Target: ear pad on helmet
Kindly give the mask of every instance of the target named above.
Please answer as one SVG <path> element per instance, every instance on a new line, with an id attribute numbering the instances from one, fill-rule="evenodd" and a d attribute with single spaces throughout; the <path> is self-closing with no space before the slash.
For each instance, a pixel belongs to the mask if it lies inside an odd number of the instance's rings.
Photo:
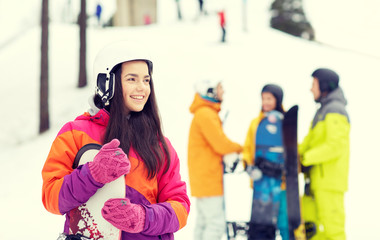
<path id="1" fill-rule="evenodd" d="M 319 87 L 321 92 L 324 92 L 329 90 L 328 85 L 329 84 L 325 81 L 319 81 Z"/>
<path id="2" fill-rule="evenodd" d="M 97 93 L 100 97 L 101 98 L 103 103 L 107 103 L 114 95 L 115 73 L 110 73 L 109 77 L 104 73 L 99 73 L 97 77 Z"/>
<path id="3" fill-rule="evenodd" d="M 337 88 L 337 84 L 335 82 L 329 81 L 331 82 L 327 81 L 319 81 L 320 91 L 322 92 L 326 92 L 324 91 L 330 92 L 336 88 Z"/>

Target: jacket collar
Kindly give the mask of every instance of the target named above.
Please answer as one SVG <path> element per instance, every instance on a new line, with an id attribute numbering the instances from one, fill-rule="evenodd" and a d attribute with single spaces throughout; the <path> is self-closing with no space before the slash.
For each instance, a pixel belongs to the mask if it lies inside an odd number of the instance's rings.
<path id="1" fill-rule="evenodd" d="M 77 117 L 75 120 L 87 120 L 103 126 L 107 126 L 109 119 L 109 112 L 104 109 L 100 109 L 95 115 L 91 115 L 89 112 L 85 112 L 85 113 Z"/>
<path id="2" fill-rule="evenodd" d="M 209 101 L 203 98 L 197 93 L 196 93 L 194 97 L 194 99 L 190 107 L 190 112 L 194 114 L 199 108 L 204 107 L 208 107 L 213 109 L 218 112 L 221 110 L 221 103 L 219 102 L 215 102 Z"/>
<path id="3" fill-rule="evenodd" d="M 332 101 L 338 101 L 344 104 L 345 105 L 347 105 L 347 101 L 341 88 L 339 87 L 337 88 L 331 92 L 325 97 L 321 98 L 320 102 L 322 106 L 323 106 Z"/>

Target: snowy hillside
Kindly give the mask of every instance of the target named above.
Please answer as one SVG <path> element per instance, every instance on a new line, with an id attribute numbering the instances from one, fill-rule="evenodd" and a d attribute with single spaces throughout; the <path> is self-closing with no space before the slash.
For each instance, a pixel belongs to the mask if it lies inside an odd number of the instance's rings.
<path id="1" fill-rule="evenodd" d="M 0 68 L 3 74 L 1 79 L 3 106 L 0 122 L 0 240 L 34 239 L 45 240 L 55 239 L 63 228 L 63 217 L 50 214 L 43 208 L 41 200 L 41 170 L 53 139 L 62 125 L 88 109 L 87 98 L 93 93 L 92 64 L 96 52 L 106 43 L 122 39 L 135 40 L 150 45 L 154 52 L 154 72 L 153 77 L 165 134 L 171 141 L 181 160 L 181 171 L 183 179 L 187 182 L 187 139 L 191 116 L 188 109 L 194 95 L 193 86 L 195 81 L 205 78 L 222 79 L 226 93 L 221 116 L 229 112 L 225 125 L 226 134 L 239 143 L 243 143 L 249 123 L 258 113 L 260 108 L 260 91 L 263 85 L 270 82 L 280 84 L 285 91 L 284 106 L 288 108 L 295 104 L 300 105 L 299 122 L 299 142 L 306 135 L 310 122 L 317 107 L 313 101 L 311 91 L 311 72 L 317 67 L 329 67 L 336 70 L 341 76 L 341 85 L 348 100 L 348 109 L 351 119 L 351 153 L 349 190 L 346 196 L 347 240 L 366 239 L 380 239 L 377 231 L 380 195 L 375 189 L 380 162 L 377 154 L 380 114 L 377 110 L 379 80 L 380 48 L 371 41 L 379 38 L 379 33 L 367 32 L 360 36 L 370 36 L 363 39 L 356 35 L 355 46 L 342 41 L 342 49 L 350 48 L 354 51 L 338 49 L 299 39 L 268 28 L 268 2 L 248 1 L 249 23 L 248 32 L 242 32 L 241 5 L 235 1 L 223 0 L 227 15 L 227 44 L 219 43 L 221 33 L 216 15 L 212 12 L 207 16 L 196 18 L 196 1 L 182 0 L 185 19 L 181 22 L 176 21 L 174 1 L 161 0 L 159 8 L 161 13 L 159 24 L 143 27 L 88 29 L 88 65 L 89 87 L 77 90 L 79 34 L 77 26 L 55 22 L 50 25 L 50 101 L 51 131 L 38 136 L 39 72 L 40 30 L 38 26 L 31 27 L 0 50 Z M 184 240 L 191 239 L 196 211 L 192 208 L 187 227 L 176 233 L 176 239 Z M 313 12 L 309 7 L 310 17 L 321 28 L 329 24 L 321 21 L 323 14 Z M 369 12 L 363 13 L 360 7 L 356 13 L 366 17 L 379 16 L 374 8 L 367 7 Z M 249 191 L 246 181 L 241 181 L 238 188 L 243 197 Z M 236 212 L 245 214 L 247 203 L 240 204 Z M 216 9 L 222 6 L 211 0 L 209 9 Z M 378 6 L 376 1 L 366 0 L 367 6 Z M 314 3 L 313 8 L 322 9 L 323 0 L 319 5 Z M 370 25 L 377 23 L 378 30 L 380 23 L 373 17 Z M 307 0 L 305 6 L 311 6 L 312 0 Z M 330 43 L 337 44 L 333 38 Z"/>

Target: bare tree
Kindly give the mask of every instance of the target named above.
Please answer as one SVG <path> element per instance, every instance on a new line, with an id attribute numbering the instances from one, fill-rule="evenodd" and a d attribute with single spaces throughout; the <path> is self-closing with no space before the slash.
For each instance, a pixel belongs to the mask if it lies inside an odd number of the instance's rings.
<path id="1" fill-rule="evenodd" d="M 79 79 L 78 86 L 79 88 L 84 87 L 87 85 L 87 81 L 86 60 L 86 31 L 87 21 L 86 4 L 86 0 L 81 0 L 81 9 L 79 17 L 80 37 L 80 49 L 79 70 Z"/>
<path id="2" fill-rule="evenodd" d="M 41 27 L 42 31 L 41 38 L 41 70 L 40 75 L 41 73 L 40 84 L 40 120 L 39 133 L 42 133 L 48 130 L 50 126 L 49 121 L 49 115 L 48 92 L 48 86 L 49 86 L 48 82 L 49 77 L 48 74 L 49 70 L 48 65 L 48 37 L 49 17 L 48 0 L 42 0 Z"/>
<path id="3" fill-rule="evenodd" d="M 247 32 L 247 0 L 243 0 L 242 11 L 242 15 L 243 31 Z"/>
<path id="4" fill-rule="evenodd" d="M 176 0 L 177 10 L 177 14 L 178 20 L 182 20 L 182 15 L 181 11 L 180 0 Z"/>

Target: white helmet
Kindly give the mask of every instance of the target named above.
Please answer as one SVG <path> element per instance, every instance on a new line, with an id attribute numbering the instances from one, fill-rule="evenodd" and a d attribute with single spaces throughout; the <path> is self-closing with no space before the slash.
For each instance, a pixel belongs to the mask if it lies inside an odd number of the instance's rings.
<path id="1" fill-rule="evenodd" d="M 195 85 L 195 90 L 200 96 L 205 97 L 206 97 L 217 100 L 216 89 L 219 83 L 221 83 L 221 81 L 207 79 L 199 81 Z"/>
<path id="2" fill-rule="evenodd" d="M 95 81 L 96 85 L 95 90 L 95 94 L 100 97 L 104 105 L 108 105 L 110 100 L 114 95 L 115 78 L 115 74 L 113 71 L 114 67 L 119 64 L 127 61 L 138 60 L 144 60 L 150 62 L 150 65 L 153 66 L 151 57 L 147 50 L 145 46 L 140 45 L 136 43 L 132 43 L 128 41 L 119 41 L 108 45 L 98 52 L 94 62 L 93 73 L 93 77 Z"/>

